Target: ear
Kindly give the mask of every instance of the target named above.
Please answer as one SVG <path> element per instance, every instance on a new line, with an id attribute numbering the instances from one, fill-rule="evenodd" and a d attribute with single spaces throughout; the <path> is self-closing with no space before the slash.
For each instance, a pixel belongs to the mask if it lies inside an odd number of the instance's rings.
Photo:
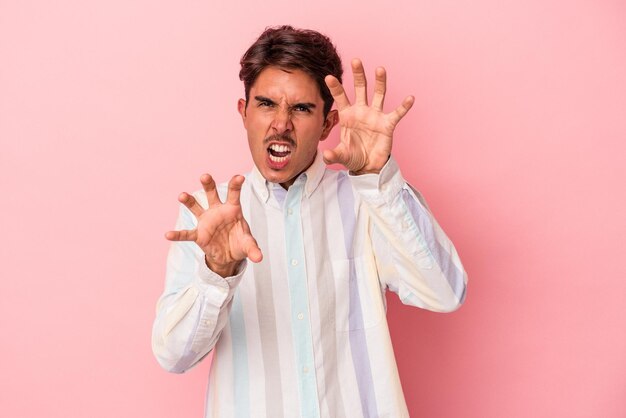
<path id="1" fill-rule="evenodd" d="M 325 140 L 329 135 L 333 127 L 337 124 L 339 119 L 338 116 L 338 112 L 335 108 L 335 110 L 331 110 L 328 114 L 324 122 L 323 130 L 321 135 L 320 140 L 321 141 Z"/>
<path id="2" fill-rule="evenodd" d="M 242 118 L 242 120 L 245 124 L 246 116 L 246 100 L 240 98 L 238 101 L 237 106 L 238 111 Z"/>

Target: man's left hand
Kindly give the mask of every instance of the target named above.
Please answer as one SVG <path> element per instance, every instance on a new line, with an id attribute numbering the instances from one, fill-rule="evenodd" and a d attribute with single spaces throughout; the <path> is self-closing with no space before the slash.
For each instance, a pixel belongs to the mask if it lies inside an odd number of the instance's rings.
<path id="1" fill-rule="evenodd" d="M 326 76 L 325 81 L 336 103 L 339 116 L 340 131 L 340 143 L 333 150 L 325 150 L 323 155 L 326 164 L 339 163 L 345 166 L 351 173 L 356 175 L 372 173 L 379 173 L 387 161 L 391 153 L 393 134 L 396 126 L 413 105 L 415 97 L 411 96 L 406 97 L 400 106 L 390 113 L 384 114 L 383 107 L 386 90 L 386 73 L 384 67 L 378 67 L 375 72 L 375 81 L 374 92 L 371 107 L 368 103 L 367 94 L 367 84 L 363 66 L 359 59 L 353 59 L 351 64 L 354 78 L 355 98 L 355 103 L 351 104 L 340 82 L 335 77 L 330 75 Z"/>

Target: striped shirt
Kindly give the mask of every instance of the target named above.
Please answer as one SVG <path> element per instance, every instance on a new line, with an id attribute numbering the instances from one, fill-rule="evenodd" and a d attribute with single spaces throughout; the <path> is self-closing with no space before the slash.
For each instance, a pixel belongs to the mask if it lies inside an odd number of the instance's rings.
<path id="1" fill-rule="evenodd" d="M 173 242 L 168 257 L 165 291 L 158 302 L 152 341 L 153 351 L 162 368 L 181 374 L 214 350 L 210 371 L 205 416 L 218 418 L 265 417 L 271 418 L 312 417 L 407 417 L 408 413 L 400 383 L 386 318 L 385 290 L 389 289 L 397 293 L 403 303 L 438 312 L 453 311 L 464 301 L 467 278 L 456 251 L 429 211 L 419 194 L 403 180 L 395 160 L 391 157 L 380 174 L 352 176 L 346 172 L 327 169 L 319 152 L 312 166 L 298 177 L 288 190 L 265 180 L 255 167 L 247 176 L 241 192 L 242 211 L 264 255 L 262 262 L 255 264 L 244 261 L 234 277 L 222 278 L 206 268 L 203 251 L 193 242 Z M 193 229 L 196 219 L 182 204 L 176 229 Z M 207 207 L 206 195 L 201 190 L 194 195 L 203 206 Z M 221 185 L 218 192 L 224 197 L 227 185 Z"/>

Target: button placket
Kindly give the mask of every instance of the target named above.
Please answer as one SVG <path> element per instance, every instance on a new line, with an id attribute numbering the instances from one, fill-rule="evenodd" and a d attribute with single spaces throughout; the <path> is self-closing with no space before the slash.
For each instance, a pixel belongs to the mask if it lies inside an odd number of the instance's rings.
<path id="1" fill-rule="evenodd" d="M 303 198 L 304 182 L 299 179 L 289 188 L 284 204 L 285 209 L 283 216 L 285 227 L 285 237 L 287 268 L 291 309 L 291 323 L 296 361 L 298 366 L 299 374 L 298 385 L 302 400 L 301 404 L 303 416 L 319 416 L 319 401 L 317 391 L 316 375 L 314 367 L 314 357 L 311 325 L 309 319 L 308 309 L 309 305 L 308 284 L 302 227 L 302 223 L 300 206 Z"/>

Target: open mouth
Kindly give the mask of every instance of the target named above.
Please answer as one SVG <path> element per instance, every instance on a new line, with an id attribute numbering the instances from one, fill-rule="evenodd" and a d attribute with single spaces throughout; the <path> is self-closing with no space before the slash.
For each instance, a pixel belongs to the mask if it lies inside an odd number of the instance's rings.
<path id="1" fill-rule="evenodd" d="M 272 162 L 277 163 L 281 163 L 285 162 L 290 158 L 291 152 L 291 148 L 286 145 L 276 144 L 272 144 L 266 149 L 268 150 L 269 158 Z"/>

